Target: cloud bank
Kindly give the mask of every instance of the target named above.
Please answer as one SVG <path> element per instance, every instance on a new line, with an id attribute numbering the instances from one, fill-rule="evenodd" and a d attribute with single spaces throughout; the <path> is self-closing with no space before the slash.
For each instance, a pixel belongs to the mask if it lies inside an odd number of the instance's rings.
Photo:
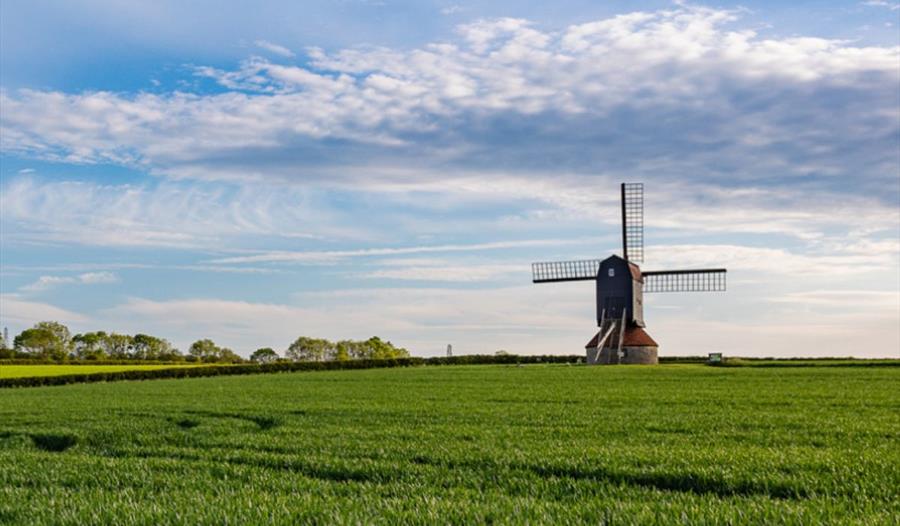
<path id="1" fill-rule="evenodd" d="M 234 71 L 198 66 L 194 73 L 217 84 L 224 93 L 125 94 L 106 92 L 68 93 L 26 90 L 3 94 L 3 152 L 76 163 L 118 163 L 173 177 L 230 180 L 280 179 L 364 185 L 379 181 L 425 182 L 418 168 L 440 169 L 443 181 L 457 169 L 507 166 L 519 175 L 628 173 L 639 177 L 677 177 L 691 181 L 728 179 L 731 184 L 810 177 L 821 177 L 820 185 L 851 185 L 829 179 L 861 172 L 860 192 L 890 181 L 898 161 L 897 150 L 883 147 L 898 134 L 897 82 L 900 78 L 900 47 L 854 47 L 851 43 L 812 37 L 765 39 L 748 29 L 733 28 L 739 13 L 696 7 L 633 13 L 550 32 L 522 19 L 482 20 L 458 27 L 458 40 L 406 51 L 384 49 L 307 50 L 303 64 L 281 64 L 253 56 Z"/>

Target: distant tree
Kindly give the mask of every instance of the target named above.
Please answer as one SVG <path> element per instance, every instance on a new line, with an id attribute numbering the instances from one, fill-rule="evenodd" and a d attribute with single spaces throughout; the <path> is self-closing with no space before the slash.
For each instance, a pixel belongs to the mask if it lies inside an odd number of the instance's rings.
<path id="1" fill-rule="evenodd" d="M 73 347 L 74 357 L 81 360 L 95 360 L 102 359 L 107 357 L 105 345 L 108 334 L 102 331 L 76 334 L 72 339 Z"/>
<path id="2" fill-rule="evenodd" d="M 128 359 L 131 355 L 133 338 L 129 335 L 114 333 L 107 334 L 102 343 L 105 354 L 110 358 L 119 359 Z"/>
<path id="3" fill-rule="evenodd" d="M 285 352 L 285 356 L 289 359 L 295 361 L 324 361 L 332 352 L 333 344 L 327 340 L 323 339 L 318 339 L 301 336 L 294 341 Z"/>
<path id="4" fill-rule="evenodd" d="M 333 348 L 333 354 L 330 359 L 338 361 L 346 361 L 352 359 L 357 341 L 356 343 L 350 340 L 341 340 L 336 343 Z"/>
<path id="5" fill-rule="evenodd" d="M 211 339 L 202 339 L 193 343 L 189 349 L 189 356 L 195 359 L 190 361 L 200 361 L 208 363 L 240 363 L 244 359 L 230 349 L 217 346 Z"/>
<path id="6" fill-rule="evenodd" d="M 34 328 L 46 330 L 54 334 L 55 338 L 59 341 L 64 342 L 68 345 L 71 340 L 71 334 L 68 328 L 64 325 L 58 322 L 52 321 L 43 321 L 34 325 Z"/>
<path id="7" fill-rule="evenodd" d="M 8 359 L 16 357 L 16 352 L 10 345 L 11 342 L 7 342 L 2 332 L 0 332 L 0 359 Z"/>
<path id="8" fill-rule="evenodd" d="M 219 348 L 215 361 L 219 363 L 240 363 L 244 361 L 243 358 L 230 349 L 226 348 Z"/>
<path id="9" fill-rule="evenodd" d="M 369 359 L 384 359 L 408 357 L 410 353 L 405 349 L 394 346 L 391 342 L 382 340 L 376 336 L 364 341 L 343 340 L 333 343 L 327 340 L 307 337 L 298 337 L 285 352 L 285 357 L 294 361 L 311 361 Z"/>
<path id="10" fill-rule="evenodd" d="M 143 360 L 152 358 L 156 353 L 156 351 L 160 344 L 155 337 L 146 334 L 138 333 L 133 336 L 131 342 L 131 349 L 130 358 Z"/>
<path id="11" fill-rule="evenodd" d="M 499 350 L 495 352 L 495 356 L 508 356 L 509 354 L 509 352 L 505 350 Z"/>
<path id="12" fill-rule="evenodd" d="M 410 354 L 408 350 L 404 348 L 395 346 L 389 341 L 385 344 L 390 348 L 391 358 L 409 358 Z"/>
<path id="13" fill-rule="evenodd" d="M 66 350 L 54 336 L 52 332 L 44 329 L 38 329 L 33 328 L 22 331 L 13 341 L 13 346 L 17 351 L 26 353 L 34 358 L 42 358 L 50 360 L 61 360 L 65 358 L 67 354 Z"/>
<path id="14" fill-rule="evenodd" d="M 278 360 L 279 356 L 273 349 L 269 348 L 260 348 L 253 352 L 250 357 L 250 360 L 257 363 L 270 363 Z"/>
<path id="15" fill-rule="evenodd" d="M 71 337 L 68 328 L 57 322 L 40 322 L 30 329 L 26 329 L 14 339 L 14 348 L 18 351 L 26 353 L 35 358 L 61 361 L 67 358 L 71 350 Z"/>
<path id="16" fill-rule="evenodd" d="M 370 357 L 371 353 L 365 342 L 349 340 L 343 340 L 341 343 L 350 359 L 365 359 Z"/>
<path id="17" fill-rule="evenodd" d="M 214 362 L 218 359 L 219 348 L 211 339 L 202 339 L 194 342 L 190 347 L 188 353 L 200 361 L 207 362 Z"/>
<path id="18" fill-rule="evenodd" d="M 165 360 L 174 356 L 180 356 L 179 352 L 173 348 L 167 340 L 149 335 L 145 334 L 135 334 L 131 340 L 131 357 L 136 359 L 147 360 Z"/>
<path id="19" fill-rule="evenodd" d="M 184 356 L 179 350 L 174 347 L 170 347 L 169 350 L 159 355 L 159 360 L 166 362 L 184 362 Z"/>
<path id="20" fill-rule="evenodd" d="M 163 340 L 166 344 L 166 348 L 158 354 L 156 359 L 160 361 L 179 362 L 185 360 L 185 356 L 178 349 L 171 346 L 167 340 Z"/>
<path id="21" fill-rule="evenodd" d="M 389 341 L 382 341 L 379 337 L 375 336 L 365 341 L 364 345 L 369 354 L 368 358 L 375 359 L 385 359 L 409 357 L 409 352 L 405 349 L 396 347 Z"/>
<path id="22" fill-rule="evenodd" d="M 2 332 L 0 332 L 0 359 L 8 359 L 16 357 L 16 352 L 10 346 L 11 342 L 7 342 Z"/>

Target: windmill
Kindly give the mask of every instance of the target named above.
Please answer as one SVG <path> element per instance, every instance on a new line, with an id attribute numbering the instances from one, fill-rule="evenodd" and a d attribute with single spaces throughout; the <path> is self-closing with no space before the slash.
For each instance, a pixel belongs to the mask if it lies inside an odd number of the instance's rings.
<path id="1" fill-rule="evenodd" d="M 643 226 L 643 183 L 621 183 L 621 207 L 623 256 L 613 255 L 603 260 L 589 260 L 533 263 L 533 283 L 543 283 L 592 280 L 596 282 L 596 302 L 598 331 L 586 346 L 588 364 L 654 364 L 658 363 L 658 344 L 644 331 L 643 306 L 643 294 L 669 292 L 709 292 L 726 290 L 726 268 L 684 270 L 642 271 L 635 262 L 643 263 L 644 249 Z"/>

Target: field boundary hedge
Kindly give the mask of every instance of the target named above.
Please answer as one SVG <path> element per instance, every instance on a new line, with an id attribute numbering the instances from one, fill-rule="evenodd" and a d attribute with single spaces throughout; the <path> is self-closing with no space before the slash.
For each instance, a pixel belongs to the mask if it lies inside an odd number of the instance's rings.
<path id="1" fill-rule="evenodd" d="M 239 375 L 290 372 L 363 369 L 421 366 L 453 365 L 553 363 L 574 363 L 583 357 L 577 356 L 564 356 L 466 355 L 454 357 L 420 358 L 416 357 L 376 360 L 358 360 L 311 362 L 281 362 L 266 364 L 206 365 L 202 367 L 184 367 L 148 370 L 133 370 L 35 377 L 10 378 L 0 379 L 0 388 L 47 386 L 128 380 L 140 380 L 205 377 L 227 375 Z"/>
<path id="2" fill-rule="evenodd" d="M 547 364 L 576 363 L 584 361 L 581 355 L 553 355 L 531 356 L 507 355 L 462 355 L 464 356 L 426 358 L 414 357 L 376 360 L 358 360 L 311 362 L 280 362 L 264 364 L 210 365 L 183 368 L 184 362 L 119 362 L 114 365 L 179 365 L 180 367 L 147 370 L 133 370 L 50 376 L 10 378 L 0 379 L 0 388 L 32 387 L 129 380 L 143 380 L 177 378 L 185 378 L 309 371 L 350 370 L 402 367 L 451 365 L 524 364 Z M 772 360 L 758 359 L 759 363 L 753 363 L 755 359 L 736 358 L 727 360 L 718 367 L 899 367 L 900 360 L 796 359 Z M 660 357 L 660 363 L 706 363 L 706 359 L 699 357 Z M 23 360 L 2 360 L 0 364 L 16 365 L 37 364 L 53 365 L 55 363 Z M 82 362 L 86 365 L 105 365 L 97 362 Z M 76 362 L 62 362 L 57 365 L 72 364 Z"/>
<path id="3" fill-rule="evenodd" d="M 45 360 L 26 358 L 15 358 L 11 359 L 0 359 L 0 366 L 5 365 L 62 365 L 85 366 L 124 365 L 177 365 L 182 366 L 187 365 L 192 366 L 207 365 L 207 363 L 199 361 L 188 361 L 186 360 L 174 361 L 143 360 L 139 359 L 114 359 L 92 360 L 63 360 L 59 361 L 51 360 Z"/>
<path id="4" fill-rule="evenodd" d="M 758 359 L 736 358 L 726 358 L 722 363 L 709 365 L 728 368 L 738 368 L 742 367 L 753 368 L 828 367 L 900 367 L 900 360 L 896 359 L 833 359 L 829 358 L 797 359 Z"/>

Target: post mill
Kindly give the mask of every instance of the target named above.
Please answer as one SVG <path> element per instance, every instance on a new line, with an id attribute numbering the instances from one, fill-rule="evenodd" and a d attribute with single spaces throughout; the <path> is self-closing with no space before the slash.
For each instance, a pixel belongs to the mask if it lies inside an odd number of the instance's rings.
<path id="1" fill-rule="evenodd" d="M 643 263 L 644 251 L 643 183 L 621 183 L 622 256 L 613 255 L 603 260 L 589 260 L 533 263 L 532 270 L 534 283 L 541 283 L 592 280 L 596 282 L 596 306 L 598 331 L 586 346 L 587 364 L 658 364 L 658 344 L 646 333 L 643 312 L 643 293 L 672 292 L 705 292 L 726 290 L 726 268 L 642 271 L 636 262 Z"/>

